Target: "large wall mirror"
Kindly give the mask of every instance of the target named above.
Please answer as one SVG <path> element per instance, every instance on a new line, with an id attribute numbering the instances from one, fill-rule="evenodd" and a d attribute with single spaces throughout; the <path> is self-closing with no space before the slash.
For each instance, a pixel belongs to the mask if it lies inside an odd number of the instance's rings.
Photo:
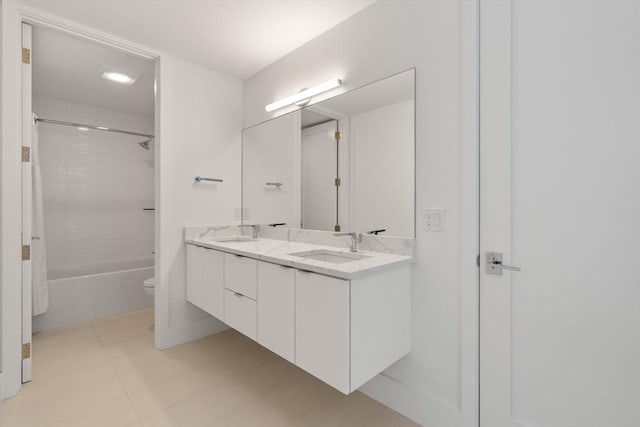
<path id="1" fill-rule="evenodd" d="M 415 70 L 409 70 L 248 128 L 243 130 L 242 147 L 242 200 L 243 222 L 249 224 L 284 224 L 288 227 L 328 231 L 372 232 L 379 231 L 381 235 L 413 238 L 415 234 L 415 101 Z"/>

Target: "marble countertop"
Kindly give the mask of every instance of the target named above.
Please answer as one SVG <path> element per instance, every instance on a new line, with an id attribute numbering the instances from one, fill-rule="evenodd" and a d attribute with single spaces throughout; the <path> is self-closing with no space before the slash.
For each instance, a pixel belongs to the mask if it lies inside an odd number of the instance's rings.
<path id="1" fill-rule="evenodd" d="M 390 268 L 413 263 L 415 258 L 410 256 L 379 252 L 361 251 L 356 252 L 368 258 L 361 259 L 341 264 L 293 256 L 292 253 L 315 250 L 329 250 L 335 252 L 351 253 L 349 249 L 332 246 L 268 238 L 239 242 L 229 241 L 217 241 L 215 237 L 204 236 L 200 237 L 193 236 L 184 238 L 186 243 L 192 244 L 263 261 L 282 265 L 348 280 L 357 278 Z"/>

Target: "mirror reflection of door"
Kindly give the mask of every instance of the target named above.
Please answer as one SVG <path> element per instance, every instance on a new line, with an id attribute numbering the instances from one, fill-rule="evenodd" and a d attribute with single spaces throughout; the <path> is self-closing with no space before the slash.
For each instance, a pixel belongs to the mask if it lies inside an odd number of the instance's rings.
<path id="1" fill-rule="evenodd" d="M 302 128 L 301 149 L 302 186 L 301 228 L 328 231 L 333 231 L 338 222 L 338 189 L 336 185 L 338 158 L 338 152 L 335 134 L 338 130 L 338 121 L 330 120 L 320 124 L 313 124 Z M 305 118 L 303 114 L 303 127 Z"/>

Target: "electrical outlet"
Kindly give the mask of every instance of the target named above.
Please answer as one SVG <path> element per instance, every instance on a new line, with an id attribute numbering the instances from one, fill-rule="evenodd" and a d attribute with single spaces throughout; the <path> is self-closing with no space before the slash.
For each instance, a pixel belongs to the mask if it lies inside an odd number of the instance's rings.
<path id="1" fill-rule="evenodd" d="M 445 231 L 446 213 L 446 208 L 424 208 L 424 231 L 432 231 L 441 232 Z"/>
<path id="2" fill-rule="evenodd" d="M 233 219 L 236 220 L 248 220 L 249 218 L 249 209 L 247 208 L 242 209 L 240 208 L 234 208 L 233 215 Z"/>

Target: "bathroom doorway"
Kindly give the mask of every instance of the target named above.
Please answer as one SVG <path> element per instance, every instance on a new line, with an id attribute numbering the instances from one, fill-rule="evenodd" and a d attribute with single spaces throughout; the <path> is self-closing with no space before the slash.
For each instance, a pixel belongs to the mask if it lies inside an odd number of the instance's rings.
<path id="1" fill-rule="evenodd" d="M 67 327 L 79 329 L 84 325 L 100 339 L 100 334 L 93 323 L 102 318 L 147 310 L 151 315 L 141 315 L 152 329 L 154 299 L 153 290 L 155 231 L 155 117 L 155 60 L 59 31 L 40 26 L 23 24 L 23 56 L 22 61 L 23 97 L 22 217 L 23 261 L 23 359 L 22 382 L 30 382 L 38 347 L 32 345 L 32 335 Z M 153 330 L 149 337 L 153 346 Z M 70 342 L 60 343 L 71 348 Z"/>
<path id="2" fill-rule="evenodd" d="M 348 116 L 336 110 L 314 105 L 303 109 L 300 113 L 300 177 L 301 185 L 300 210 L 301 228 L 328 231 L 339 231 L 349 229 L 350 219 L 349 198 L 351 182 L 349 171 L 350 164 L 349 123 Z"/>
<path id="3" fill-rule="evenodd" d="M 301 228 L 331 231 L 340 231 L 339 212 L 338 202 L 340 178 L 338 174 L 339 157 L 338 148 L 338 120 L 328 120 L 319 124 L 315 123 L 307 126 L 303 123 L 301 138 L 301 199 L 302 203 L 301 210 Z M 301 118 L 305 119 L 305 112 Z"/>

